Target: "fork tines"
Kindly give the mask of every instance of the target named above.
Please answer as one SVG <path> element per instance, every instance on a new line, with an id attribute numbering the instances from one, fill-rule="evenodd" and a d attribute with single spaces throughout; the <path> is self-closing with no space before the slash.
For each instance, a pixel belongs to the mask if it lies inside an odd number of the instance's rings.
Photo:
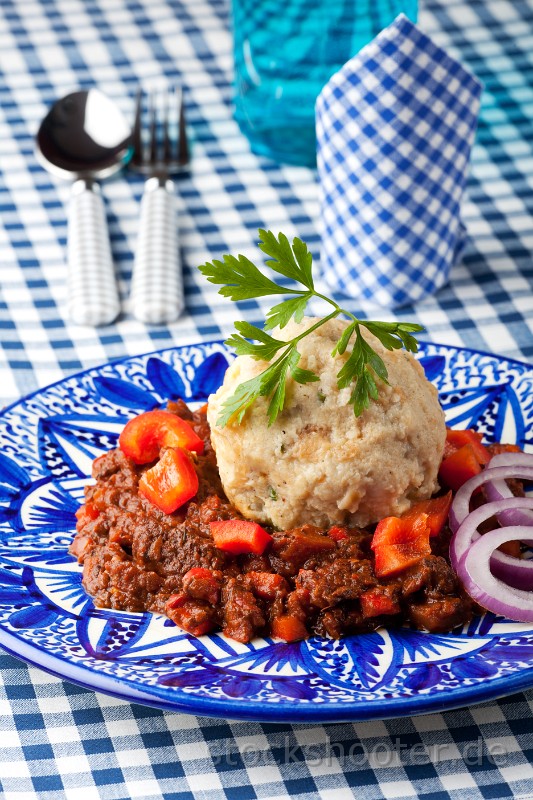
<path id="1" fill-rule="evenodd" d="M 189 157 L 182 89 L 178 86 L 168 90 L 153 90 L 146 92 L 140 87 L 137 92 L 135 118 L 133 132 L 133 144 L 134 152 L 131 163 L 135 168 L 149 175 L 158 171 L 173 172 L 187 165 Z"/>

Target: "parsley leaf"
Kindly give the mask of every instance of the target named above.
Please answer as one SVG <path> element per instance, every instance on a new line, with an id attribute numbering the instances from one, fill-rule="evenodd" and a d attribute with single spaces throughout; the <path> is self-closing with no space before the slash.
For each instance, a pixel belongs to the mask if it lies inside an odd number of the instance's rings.
<path id="1" fill-rule="evenodd" d="M 270 361 L 282 347 L 287 347 L 287 342 L 273 338 L 263 330 L 247 322 L 240 321 L 235 323 L 235 327 L 239 334 L 233 334 L 226 340 L 225 344 L 234 348 L 238 355 L 249 355 L 258 360 Z M 249 339 L 257 340 L 260 344 L 253 344 Z"/>
<path id="2" fill-rule="evenodd" d="M 267 312 L 266 317 L 265 328 L 270 330 L 276 327 L 283 329 L 293 317 L 298 324 L 303 318 L 306 307 L 313 294 L 312 292 L 306 292 L 300 296 L 292 298 L 274 306 Z"/>
<path id="3" fill-rule="evenodd" d="M 229 297 L 232 301 L 251 299 L 259 297 L 279 294 L 298 293 L 278 285 L 262 274 L 258 269 L 249 259 L 242 255 L 236 257 L 224 254 L 223 261 L 215 260 L 211 263 L 209 262 L 199 267 L 200 272 L 205 276 L 210 283 L 226 285 L 218 291 L 222 296 Z"/>
<path id="4" fill-rule="evenodd" d="M 277 272 L 300 283 L 313 293 L 314 287 L 312 273 L 312 256 L 307 247 L 300 239 L 295 238 L 291 246 L 287 237 L 281 233 L 277 237 L 271 232 L 260 229 L 259 234 L 261 238 L 258 246 L 266 255 L 271 256 L 271 260 L 266 261 L 266 265 L 270 267 Z"/>
<path id="5" fill-rule="evenodd" d="M 306 370 L 297 366 L 301 356 L 299 352 L 293 349 L 288 359 L 289 368 L 291 375 L 295 381 L 301 384 L 306 384 L 311 382 L 315 382 L 320 380 L 319 376 L 318 376 L 310 370 Z"/>
<path id="6" fill-rule="evenodd" d="M 239 385 L 232 396 L 224 401 L 217 424 L 223 427 L 230 421 L 241 422 L 248 408 L 260 397 L 268 398 L 268 425 L 273 424 L 288 403 L 287 380 L 289 374 L 296 383 L 307 384 L 321 379 L 313 371 L 300 368 L 299 341 L 330 320 L 341 315 L 349 320 L 331 354 L 333 358 L 347 354 L 337 375 L 338 389 L 351 388 L 350 402 L 357 417 L 379 396 L 379 382 L 388 383 L 386 364 L 361 332 L 362 327 L 376 337 L 387 350 L 404 349 L 414 353 L 419 349 L 414 333 L 424 330 L 422 326 L 412 323 L 360 320 L 333 300 L 315 289 L 312 274 L 312 256 L 306 244 L 296 237 L 291 244 L 285 235 L 261 229 L 259 247 L 269 258 L 266 263 L 273 271 L 299 284 L 299 288 L 287 288 L 276 283 L 266 276 L 245 256 L 224 255 L 223 260 L 214 260 L 199 267 L 201 273 L 213 284 L 221 284 L 220 294 L 235 301 L 261 297 L 288 294 L 293 296 L 275 305 L 267 312 L 264 330 L 244 321 L 235 322 L 236 331 L 225 341 L 240 355 L 247 355 L 257 360 L 269 362 L 264 371 Z M 293 318 L 298 323 L 302 321 L 308 303 L 315 296 L 332 306 L 332 312 L 286 342 L 266 332 L 275 328 L 283 329 Z"/>
<path id="7" fill-rule="evenodd" d="M 357 329 L 359 324 L 357 321 L 354 321 L 345 329 L 339 340 L 335 346 L 332 352 L 333 357 L 338 354 L 340 355 L 344 354 L 348 346 L 350 340 L 354 333 Z"/>

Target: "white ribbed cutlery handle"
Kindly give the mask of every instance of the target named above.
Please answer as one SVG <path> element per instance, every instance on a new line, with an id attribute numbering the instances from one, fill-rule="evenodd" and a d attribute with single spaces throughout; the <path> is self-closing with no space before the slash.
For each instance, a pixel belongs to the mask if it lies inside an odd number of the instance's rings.
<path id="1" fill-rule="evenodd" d="M 69 207 L 68 230 L 68 275 L 67 288 L 69 317 L 75 324 L 95 326 L 109 324 L 118 316 L 120 309 L 118 291 L 110 246 L 104 206 L 98 185 L 84 180 L 79 180 L 74 183 Z"/>
<path id="2" fill-rule="evenodd" d="M 174 187 L 171 180 L 162 181 L 158 178 L 151 178 L 146 182 L 142 200 L 140 226 L 131 286 L 131 309 L 134 316 L 140 321 L 150 324 L 159 324 L 171 322 L 178 318 L 184 308 L 183 281 L 179 254 L 178 225 Z"/>

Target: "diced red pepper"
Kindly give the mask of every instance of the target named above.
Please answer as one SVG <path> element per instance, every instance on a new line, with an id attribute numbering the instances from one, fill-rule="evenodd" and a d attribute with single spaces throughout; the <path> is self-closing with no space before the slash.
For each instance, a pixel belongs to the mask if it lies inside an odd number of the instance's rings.
<path id="1" fill-rule="evenodd" d="M 200 567 L 196 567 L 190 569 L 183 577 L 183 588 L 190 598 L 204 600 L 212 605 L 219 603 L 221 586 L 220 581 L 211 570 Z"/>
<path id="2" fill-rule="evenodd" d="M 75 514 L 77 520 L 76 527 L 78 531 L 89 521 L 93 521 L 98 518 L 100 512 L 93 503 L 88 502 L 78 508 Z"/>
<path id="3" fill-rule="evenodd" d="M 453 490 L 456 491 L 468 480 L 475 475 L 479 474 L 482 468 L 473 446 L 469 443 L 464 445 L 442 461 L 439 471 L 439 479 L 445 484 Z"/>
<path id="4" fill-rule="evenodd" d="M 198 578 L 213 578 L 213 574 L 211 570 L 206 568 L 198 567 L 194 567 L 189 570 L 183 577 L 183 582 L 187 579 Z"/>
<path id="5" fill-rule="evenodd" d="M 421 514 L 417 517 L 409 518 L 388 517 L 378 523 L 373 537 L 371 546 L 374 551 L 375 559 L 374 571 L 378 579 L 399 572 L 416 563 L 425 556 L 430 555 L 431 549 L 429 542 L 430 534 L 430 528 L 427 522 L 428 514 Z"/>
<path id="6" fill-rule="evenodd" d="M 393 615 L 400 612 L 400 607 L 397 601 L 387 594 L 383 592 L 383 588 L 375 587 L 364 592 L 360 597 L 361 607 L 364 617 L 373 617 L 383 615 Z"/>
<path id="7" fill-rule="evenodd" d="M 204 449 L 204 442 L 195 432 L 189 423 L 169 411 L 161 410 L 152 410 L 144 413 L 132 419 L 127 423 L 119 437 L 119 446 L 123 453 L 137 464 L 149 463 L 158 458 L 160 450 L 164 447 L 183 448 L 201 454 Z"/>
<path id="8" fill-rule="evenodd" d="M 411 518 L 405 517 L 386 517 L 377 524 L 370 547 L 374 550 L 382 546 L 387 546 L 395 544 L 405 544 L 409 542 L 415 541 L 420 537 L 421 533 L 427 526 L 427 514 L 420 514 L 416 517 Z"/>
<path id="9" fill-rule="evenodd" d="M 260 598 L 268 600 L 274 600 L 277 594 L 286 594 L 288 588 L 286 580 L 280 575 L 276 573 L 271 573 L 260 571 L 252 571 L 247 573 L 247 577 L 251 580 L 253 592 Z"/>
<path id="10" fill-rule="evenodd" d="M 375 551 L 375 573 L 378 578 L 387 577 L 404 570 L 418 563 L 420 559 L 431 554 L 431 547 L 422 545 L 408 543 L 404 544 L 396 544 L 389 547 L 382 547 Z"/>
<path id="11" fill-rule="evenodd" d="M 296 641 L 307 638 L 308 634 L 307 630 L 303 622 L 296 617 L 291 615 L 282 615 L 272 620 L 272 636 L 280 638 L 288 642 Z"/>
<path id="12" fill-rule="evenodd" d="M 334 541 L 338 542 L 349 538 L 348 534 L 345 528 L 338 526 L 334 526 L 329 529 L 328 534 Z"/>
<path id="13" fill-rule="evenodd" d="M 198 477 L 191 458 L 186 450 L 179 448 L 168 448 L 155 466 L 145 472 L 139 482 L 139 493 L 166 514 L 171 514 L 183 505 L 197 493 L 199 485 Z"/>
<path id="14" fill-rule="evenodd" d="M 430 527 L 430 536 L 436 536 L 440 534 L 447 520 L 453 496 L 450 490 L 446 495 L 415 503 L 408 512 L 402 515 L 402 519 L 412 519 L 422 514 L 427 514 L 427 525 Z"/>
<path id="15" fill-rule="evenodd" d="M 376 527 L 371 546 L 375 555 L 375 573 L 378 578 L 400 572 L 431 553 L 430 536 L 435 536 L 440 533 L 446 521 L 453 494 L 450 492 L 444 496 L 417 503 L 402 517 L 389 517 L 380 521 Z"/>
<path id="16" fill-rule="evenodd" d="M 195 636 L 201 636 L 212 631 L 215 626 L 210 607 L 203 603 L 190 598 L 184 593 L 178 593 L 170 596 L 166 604 L 165 609 L 166 615 L 180 627 Z"/>
<path id="17" fill-rule="evenodd" d="M 268 532 L 258 524 L 253 521 L 232 519 L 211 522 L 210 527 L 214 542 L 218 548 L 234 555 L 248 553 L 262 554 L 273 539 Z"/>
<path id="18" fill-rule="evenodd" d="M 491 455 L 488 449 L 482 443 L 482 435 L 471 429 L 453 429 L 447 428 L 445 446 L 443 459 L 445 459 L 461 448 L 470 443 L 478 461 L 481 465 L 485 465 L 490 461 Z"/>

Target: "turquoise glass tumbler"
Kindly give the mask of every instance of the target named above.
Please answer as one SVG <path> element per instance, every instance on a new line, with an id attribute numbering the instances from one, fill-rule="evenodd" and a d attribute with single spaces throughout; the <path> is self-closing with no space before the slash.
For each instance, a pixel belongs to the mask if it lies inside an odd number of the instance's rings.
<path id="1" fill-rule="evenodd" d="M 247 136 L 254 152 L 271 158 L 278 162 L 313 167 L 316 163 L 315 100 L 328 79 L 402 12 L 416 23 L 417 0 L 232 0 L 235 73 L 235 117 L 243 133 Z"/>

